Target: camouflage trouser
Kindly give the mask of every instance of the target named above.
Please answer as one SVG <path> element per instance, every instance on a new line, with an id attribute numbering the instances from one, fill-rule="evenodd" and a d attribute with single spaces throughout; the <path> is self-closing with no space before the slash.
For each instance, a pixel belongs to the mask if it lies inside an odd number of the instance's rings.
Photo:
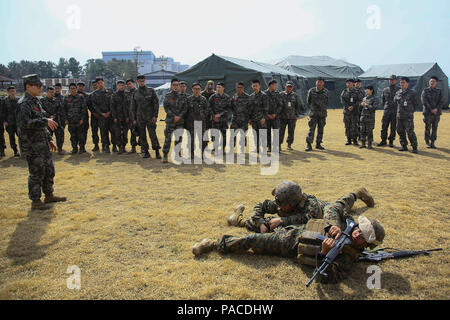
<path id="1" fill-rule="evenodd" d="M 35 150 L 40 150 L 40 152 L 33 151 L 26 154 L 26 158 L 28 163 L 29 171 L 28 187 L 29 191 L 29 200 L 39 200 L 41 197 L 41 189 L 45 194 L 53 192 L 53 188 L 55 172 L 54 166 L 51 154 L 48 146 L 41 142 L 39 142 L 40 146 L 33 146 L 32 149 Z"/>
<path id="2" fill-rule="evenodd" d="M 272 148 L 272 129 L 280 129 L 280 120 L 277 116 L 274 120 L 267 120 L 266 124 L 267 128 L 267 144 L 269 148 Z M 275 141 L 273 141 L 274 146 L 275 145 Z M 280 141 L 276 142 L 279 143 L 279 142 Z"/>
<path id="3" fill-rule="evenodd" d="M 259 153 L 261 141 L 260 134 L 261 134 L 260 131 L 262 129 L 267 129 L 267 120 L 266 123 L 263 125 L 262 126 L 258 120 L 257 124 L 255 121 L 252 121 L 252 127 L 254 131 L 255 129 L 256 135 L 254 138 L 254 142 L 256 146 L 257 152 Z M 264 153 L 267 149 L 268 141 L 267 141 L 265 146 L 263 146 L 262 145 Z"/>
<path id="4" fill-rule="evenodd" d="M 202 130 L 199 132 L 195 132 L 195 127 L 194 121 L 188 119 L 185 123 L 185 128 L 190 134 L 191 140 L 191 144 L 190 149 L 191 147 L 191 153 L 195 152 L 195 141 L 198 140 L 199 146 L 201 145 L 202 154 L 206 148 L 208 144 L 208 141 L 203 141 L 203 137 L 206 131 L 205 129 L 206 121 L 202 121 Z M 199 122 L 202 120 L 195 120 Z"/>
<path id="5" fill-rule="evenodd" d="M 113 127 L 114 136 L 114 140 L 116 145 L 125 147 L 127 145 L 128 141 L 128 135 L 129 125 L 124 121 L 118 120 L 118 124 L 113 122 L 112 129 Z"/>
<path id="6" fill-rule="evenodd" d="M 359 134 L 358 125 L 358 118 L 357 120 L 358 115 L 357 111 L 356 111 L 349 114 L 344 114 L 345 134 L 348 139 L 355 140 L 358 138 L 358 132 Z"/>
<path id="7" fill-rule="evenodd" d="M 156 131 L 157 125 L 155 124 L 150 120 L 149 121 L 140 123 L 138 124 L 140 135 L 140 142 L 141 148 L 144 152 L 149 150 L 149 145 L 147 139 L 147 130 L 148 132 L 152 146 L 152 150 L 160 150 L 161 148 L 158 139 Z"/>
<path id="8" fill-rule="evenodd" d="M 6 147 L 4 135 L 4 128 L 3 123 L 0 123 L 0 152 L 4 150 L 5 148 L 6 150 Z"/>
<path id="9" fill-rule="evenodd" d="M 417 138 L 414 129 L 414 120 L 412 119 L 397 119 L 397 131 L 400 138 L 400 144 L 404 147 L 408 146 L 407 135 L 411 145 L 413 148 L 417 148 L 418 144 Z"/>
<path id="10" fill-rule="evenodd" d="M 284 141 L 286 129 L 287 126 L 288 128 L 288 133 L 287 144 L 289 145 L 293 144 L 294 140 L 294 136 L 296 127 L 297 121 L 296 119 L 281 119 L 280 122 L 280 145 L 282 145 Z"/>
<path id="11" fill-rule="evenodd" d="M 58 148 L 62 149 L 65 139 L 64 135 L 65 135 L 64 129 L 65 131 L 65 126 L 58 126 L 55 131 L 53 131 L 50 129 L 48 129 L 52 137 L 53 137 L 54 134 L 56 138 L 56 143 Z"/>
<path id="12" fill-rule="evenodd" d="M 298 252 L 298 247 L 300 236 L 304 229 L 304 226 L 296 226 L 294 227 L 278 228 L 275 232 L 262 234 L 260 233 L 255 233 L 241 237 L 229 236 L 225 235 L 221 240 L 218 247 L 218 251 L 222 253 L 243 252 L 247 251 L 251 248 L 254 253 L 259 254 L 277 255 L 285 257 L 296 257 Z"/>
<path id="13" fill-rule="evenodd" d="M 16 124 L 9 124 L 6 128 L 7 133 L 8 131 L 10 145 L 13 150 L 15 150 L 17 149 L 16 138 L 16 134 L 18 137 L 18 133 Z M 3 124 L 2 125 L 3 127 Z"/>
<path id="14" fill-rule="evenodd" d="M 337 219 L 342 222 L 345 223 L 347 211 L 351 209 L 357 199 L 355 194 L 351 193 L 342 197 L 335 202 L 326 202 L 322 209 L 323 219 L 335 220 Z M 256 233 L 260 233 L 260 222 L 261 216 L 255 214 L 249 218 L 245 222 L 245 226 L 247 230 Z M 277 217 L 271 216 L 269 217 L 265 217 L 266 223 L 267 223 L 272 219 Z"/>
<path id="15" fill-rule="evenodd" d="M 308 124 L 309 126 L 309 132 L 307 137 L 306 142 L 312 144 L 314 141 L 314 136 L 316 128 L 317 126 L 317 133 L 316 144 L 320 144 L 323 142 L 323 138 L 324 128 L 326 124 L 326 117 L 310 117 Z"/>
<path id="16" fill-rule="evenodd" d="M 369 122 L 361 121 L 360 124 L 360 135 L 361 141 L 364 141 L 373 142 L 373 132 L 375 124 L 373 122 Z"/>
<path id="17" fill-rule="evenodd" d="M 83 139 L 85 143 L 87 142 L 87 138 L 89 127 L 89 116 L 87 116 L 84 120 L 83 118 L 84 123 L 83 124 Z"/>
<path id="18" fill-rule="evenodd" d="M 96 118 L 92 113 L 91 116 L 91 122 L 90 120 L 92 135 L 92 140 L 95 145 L 99 144 L 100 139 L 99 138 L 99 132 L 98 134 L 99 128 L 99 118 Z"/>
<path id="19" fill-rule="evenodd" d="M 99 124 L 101 136 L 101 142 L 103 146 L 103 147 L 107 147 L 111 144 L 110 139 L 110 135 L 111 133 L 112 143 L 115 144 L 115 137 L 114 133 L 112 129 L 112 122 L 113 124 L 111 117 L 107 118 L 105 118 L 101 116 L 100 118 L 99 116 Z"/>
<path id="20" fill-rule="evenodd" d="M 213 121 L 212 126 L 212 128 L 220 131 L 222 136 L 221 138 L 222 140 L 222 144 L 223 150 L 225 150 L 226 144 L 227 135 L 228 125 L 228 120 L 227 116 L 222 116 L 218 123 L 217 123 Z M 214 142 L 215 141 L 215 137 L 212 137 L 212 141 Z"/>
<path id="21" fill-rule="evenodd" d="M 396 114 L 395 112 L 386 112 L 385 110 L 382 120 L 382 124 L 381 137 L 382 141 L 386 141 L 388 138 L 388 129 L 390 125 L 390 130 L 389 141 L 393 142 L 395 140 L 396 136 L 396 127 L 397 123 Z"/>
<path id="22" fill-rule="evenodd" d="M 440 120 L 440 116 L 438 115 L 426 115 L 423 120 L 425 124 L 425 141 L 429 141 L 434 142 L 437 138 L 437 134 L 438 124 Z"/>
<path id="23" fill-rule="evenodd" d="M 166 121 L 166 128 L 164 133 L 165 135 L 165 139 L 163 147 L 163 153 L 167 155 L 170 151 L 170 147 L 172 142 L 172 135 L 175 130 L 180 129 L 184 129 L 184 125 L 183 123 L 179 124 L 179 123 L 176 124 L 172 122 L 173 123 L 167 123 Z M 175 144 L 179 143 L 181 139 L 181 138 L 177 141 L 175 141 Z M 141 145 L 143 143 L 142 138 L 143 137 L 140 137 L 141 141 Z"/>
<path id="24" fill-rule="evenodd" d="M 78 146 L 83 147 L 85 146 L 86 142 L 84 139 L 84 125 L 76 124 L 69 124 L 68 126 L 68 130 L 70 134 L 70 138 L 71 144 L 73 149 L 78 148 Z"/>
<path id="25" fill-rule="evenodd" d="M 131 146 L 136 147 L 138 145 L 140 145 L 140 137 L 138 142 L 138 137 L 134 134 L 133 125 L 130 125 L 129 128 L 131 132 L 130 142 Z M 137 129 L 139 133 L 139 129 L 137 126 L 136 131 Z"/>

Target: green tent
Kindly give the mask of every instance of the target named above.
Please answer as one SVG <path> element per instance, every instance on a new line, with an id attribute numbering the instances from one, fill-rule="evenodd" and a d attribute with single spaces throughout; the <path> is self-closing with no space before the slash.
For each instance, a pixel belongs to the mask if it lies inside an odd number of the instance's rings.
<path id="1" fill-rule="evenodd" d="M 378 96 L 381 96 L 383 89 L 389 85 L 389 77 L 392 75 L 396 75 L 397 77 L 401 77 L 405 76 L 410 78 L 410 87 L 417 91 L 419 99 L 424 89 L 428 87 L 428 83 L 431 76 L 435 76 L 439 78 L 438 88 L 441 89 L 444 96 L 445 103 L 445 107 L 448 108 L 448 98 L 449 94 L 448 87 L 448 78 L 446 75 L 437 63 L 417 63 L 413 64 L 376 65 L 372 67 L 359 77 L 363 81 L 363 85 L 373 85 L 376 91 Z M 416 111 L 421 111 L 423 107 L 420 101 L 420 108 Z"/>
<path id="2" fill-rule="evenodd" d="M 224 81 L 226 93 L 231 95 L 235 93 L 235 86 L 236 82 L 242 81 L 246 88 L 247 94 L 252 92 L 251 84 L 253 79 L 257 79 L 260 81 L 262 90 L 268 89 L 268 82 L 273 79 L 277 80 L 278 84 L 278 90 L 283 91 L 287 81 L 292 81 L 298 94 L 300 99 L 305 106 L 307 90 L 306 79 L 294 73 L 274 65 L 247 60 L 216 55 L 212 54 L 211 56 L 193 66 L 187 70 L 177 74 L 176 77 L 180 80 L 185 80 L 188 84 L 188 88 L 195 82 L 199 82 L 204 89 L 208 80 L 212 80 L 216 83 Z"/>
<path id="3" fill-rule="evenodd" d="M 290 56 L 273 62 L 278 66 L 302 76 L 306 78 L 308 89 L 314 87 L 318 77 L 323 77 L 325 80 L 325 86 L 329 91 L 329 108 L 338 108 L 342 107 L 340 100 L 340 96 L 342 92 L 346 87 L 346 79 L 351 78 L 356 78 L 364 72 L 359 66 L 349 63 L 343 60 L 339 60 L 326 56 L 315 56 L 311 57 L 299 56 Z"/>

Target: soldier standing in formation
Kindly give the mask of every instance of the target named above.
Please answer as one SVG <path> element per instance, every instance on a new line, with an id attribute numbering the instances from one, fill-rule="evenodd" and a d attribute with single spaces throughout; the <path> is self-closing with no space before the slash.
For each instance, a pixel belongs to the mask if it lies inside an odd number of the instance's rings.
<path id="1" fill-rule="evenodd" d="M 165 96 L 164 103 L 164 107 L 166 114 L 166 119 L 165 140 L 163 148 L 163 163 L 168 163 L 168 155 L 170 151 L 170 147 L 172 142 L 172 135 L 175 130 L 180 129 L 184 129 L 184 118 L 187 111 L 187 103 L 186 99 L 180 96 L 179 91 L 179 80 L 175 78 L 171 80 L 171 91 Z M 180 141 L 175 141 L 176 144 Z"/>
<path id="2" fill-rule="evenodd" d="M 323 141 L 324 128 L 326 124 L 328 99 L 328 90 L 324 86 L 325 83 L 324 78 L 319 77 L 316 82 L 316 87 L 309 90 L 307 96 L 307 103 L 310 109 L 308 126 L 309 124 L 309 132 L 306 140 L 307 144 L 306 152 L 312 151 L 312 143 L 314 142 L 314 138 L 316 127 L 317 129 L 316 148 L 320 150 L 325 150 L 321 145 Z"/>
<path id="3" fill-rule="evenodd" d="M 0 158 L 4 157 L 5 155 L 6 143 L 5 145 L 4 130 L 5 113 L 4 106 L 4 100 L 1 96 L 0 99 Z"/>
<path id="4" fill-rule="evenodd" d="M 343 110 L 344 116 L 345 131 L 346 133 L 347 141 L 346 145 L 352 145 L 352 141 L 355 146 L 358 146 L 358 128 L 359 106 L 360 104 L 358 92 L 354 88 L 354 79 L 347 79 L 346 84 L 347 88 L 342 92 L 341 97 L 341 102 L 344 108 Z"/>
<path id="5" fill-rule="evenodd" d="M 439 123 L 442 112 L 442 108 L 444 103 L 444 99 L 441 90 L 436 87 L 439 81 L 437 77 L 434 76 L 429 79 L 429 87 L 424 90 L 421 97 L 422 102 L 423 106 L 423 112 L 425 127 L 425 141 L 428 147 L 428 148 L 436 149 L 435 143 L 437 136 L 438 123 Z"/>
<path id="6" fill-rule="evenodd" d="M 236 85 L 236 92 L 232 98 L 231 105 L 233 117 L 232 118 L 231 129 L 235 130 L 235 131 L 239 130 L 240 134 L 244 136 L 244 140 L 241 139 L 240 141 L 245 141 L 240 147 L 241 153 L 247 144 L 247 140 L 246 133 L 247 133 L 250 120 L 251 111 L 250 107 L 249 96 L 245 91 L 245 87 L 243 82 L 238 82 Z M 234 139 L 234 145 L 236 145 L 236 136 Z"/>
<path id="7" fill-rule="evenodd" d="M 271 80 L 269 83 L 269 88 L 264 92 L 268 98 L 269 105 L 267 125 L 267 138 L 268 152 L 271 152 L 273 144 L 275 147 L 279 142 L 279 137 L 277 143 L 277 144 L 272 139 L 272 130 L 280 130 L 280 115 L 283 108 L 283 103 L 280 94 L 277 89 L 277 85 L 278 85 L 276 80 Z"/>
<path id="8" fill-rule="evenodd" d="M 7 132 L 8 132 L 10 145 L 13 151 L 15 157 L 19 157 L 20 155 L 18 151 L 16 140 L 16 134 L 18 137 L 18 130 L 16 120 L 16 114 L 18 107 L 18 103 L 19 99 L 16 96 L 16 89 L 12 86 L 7 89 L 8 95 L 3 101 L 4 119 L 0 125 L 4 126 Z"/>
<path id="9" fill-rule="evenodd" d="M 413 90 L 409 88 L 409 83 L 410 81 L 408 77 L 402 77 L 400 83 L 401 90 L 397 92 L 394 98 L 394 102 L 397 106 L 397 131 L 400 138 L 400 142 L 402 147 L 399 151 L 408 151 L 408 142 L 406 136 L 408 136 L 409 141 L 413 149 L 412 152 L 417 154 L 418 143 L 416 135 L 414 131 L 414 113 L 418 106 L 418 100 L 417 93 Z"/>
<path id="10" fill-rule="evenodd" d="M 194 83 L 192 86 L 192 91 L 193 95 L 188 96 L 187 101 L 188 108 L 186 117 L 185 128 L 189 131 L 191 138 L 191 143 L 190 148 L 191 154 L 191 158 L 193 158 L 195 154 L 195 140 L 198 139 L 202 154 L 207 146 L 207 141 L 203 141 L 207 121 L 210 119 L 210 111 L 209 107 L 208 102 L 205 97 L 201 93 L 201 87 L 199 83 Z M 202 126 L 201 130 L 199 132 L 195 132 L 195 122 L 200 122 Z M 197 133 L 197 136 L 194 134 Z"/>
<path id="11" fill-rule="evenodd" d="M 228 113 L 231 112 L 231 100 L 230 96 L 225 93 L 225 84 L 222 82 L 218 83 L 216 89 L 218 91 L 209 98 L 209 104 L 210 112 L 212 116 L 213 120 L 212 124 L 212 128 L 220 131 L 222 136 L 222 149 L 225 153 L 227 135 L 228 123 Z"/>
<path id="12" fill-rule="evenodd" d="M 358 95 L 358 99 L 359 103 L 361 103 L 366 95 L 365 92 L 365 91 L 362 87 L 362 83 L 360 79 L 356 78 L 355 81 L 355 89 Z M 361 140 L 360 133 L 361 121 L 360 123 L 361 114 L 362 110 L 361 105 L 358 105 L 358 123 L 357 127 L 358 133 L 358 139 Z"/>
<path id="13" fill-rule="evenodd" d="M 260 90 L 261 88 L 259 80 L 253 80 L 252 85 L 253 93 L 249 97 L 251 114 L 250 118 L 252 127 L 256 134 L 255 141 L 258 154 L 260 151 L 260 147 L 263 147 L 263 153 L 265 153 L 267 144 L 266 146 L 262 145 L 260 146 L 261 142 L 259 129 L 267 129 L 267 123 L 269 107 L 269 103 L 268 98 L 266 94 Z"/>
<path id="14" fill-rule="evenodd" d="M 366 94 L 361 104 L 360 130 L 360 134 L 362 145 L 360 148 L 366 148 L 366 140 L 368 143 L 368 148 L 373 149 L 372 145 L 373 141 L 373 132 L 375 124 L 375 113 L 378 107 L 378 100 L 375 96 L 374 87 L 372 86 L 367 86 L 365 90 Z"/>
<path id="15" fill-rule="evenodd" d="M 118 154 L 122 154 L 126 152 L 126 145 L 128 141 L 128 133 L 130 122 L 130 106 L 126 97 L 125 90 L 125 81 L 119 79 L 116 84 L 117 86 L 117 91 L 112 95 L 111 100 L 111 113 L 113 121 L 113 129 L 115 138 L 119 148 Z"/>
<path id="16" fill-rule="evenodd" d="M 100 150 L 99 147 L 99 141 L 100 143 L 99 134 L 99 115 L 95 110 L 93 106 L 92 100 L 92 96 L 94 92 L 98 89 L 97 84 L 97 80 L 93 80 L 92 82 L 92 86 L 93 90 L 90 94 L 87 103 L 88 108 L 91 113 L 90 122 L 92 138 L 94 146 L 95 147 L 91 150 L 94 152 L 98 152 Z"/>
<path id="17" fill-rule="evenodd" d="M 57 147 L 52 140 L 47 128 L 54 130 L 57 128 L 58 124 L 50 118 L 44 111 L 38 98 L 41 94 L 42 90 L 42 84 L 38 75 L 31 75 L 23 77 L 25 94 L 19 101 L 19 108 L 17 114 L 17 123 L 23 152 L 26 157 L 29 169 L 29 176 L 28 183 L 29 197 L 32 202 L 32 209 L 45 210 L 50 208 L 48 204 L 50 203 L 66 201 L 66 197 L 57 197 L 53 195 L 54 187 L 53 189 L 55 172 L 51 152 L 56 151 Z M 41 201 L 41 189 L 45 195 L 45 203 Z"/>
<path id="18" fill-rule="evenodd" d="M 401 88 L 397 85 L 397 75 L 391 75 L 389 82 L 389 87 L 384 88 L 382 95 L 382 104 L 384 108 L 384 112 L 382 120 L 381 141 L 378 145 L 379 147 L 387 145 L 388 135 L 388 129 L 390 125 L 389 147 L 393 148 L 396 135 L 396 128 L 397 118 L 396 120 L 397 112 L 397 106 L 394 102 L 394 98 L 396 94 Z"/>
<path id="19" fill-rule="evenodd" d="M 141 150 L 144 155 L 143 158 L 150 158 L 149 147 L 147 139 L 147 130 L 151 140 L 153 150 L 155 151 L 157 159 L 161 159 L 159 150 L 161 149 L 156 132 L 159 110 L 159 101 L 154 89 L 146 86 L 145 76 L 139 75 L 137 79 L 139 87 L 134 93 L 131 99 L 131 117 L 133 125 L 138 127 L 140 131 L 139 131 Z"/>
<path id="20" fill-rule="evenodd" d="M 104 80 L 101 76 L 96 78 L 97 84 L 98 89 L 91 94 L 91 100 L 92 106 L 95 112 L 99 117 L 99 124 L 101 136 L 102 150 L 103 152 L 107 153 L 111 152 L 109 147 L 111 143 L 110 138 L 114 139 L 114 135 L 112 131 L 112 123 L 110 103 L 111 99 L 111 95 L 106 91 L 105 86 Z M 111 141 L 115 144 L 115 141 Z"/>
<path id="21" fill-rule="evenodd" d="M 88 106 L 89 104 L 89 95 L 84 91 L 85 89 L 85 83 L 83 82 L 78 82 L 77 85 L 77 94 L 81 95 L 84 97 L 86 105 Z M 85 117 L 83 120 L 83 128 L 82 132 L 83 136 L 83 141 L 87 142 L 87 138 L 89 127 L 89 113 L 87 112 L 85 113 Z"/>
<path id="22" fill-rule="evenodd" d="M 51 136 L 55 135 L 56 139 L 56 143 L 59 155 L 64 155 L 63 147 L 64 141 L 64 127 L 65 123 L 63 106 L 58 99 L 54 98 L 55 92 L 55 88 L 51 86 L 47 88 L 45 97 L 41 99 L 41 101 L 43 108 L 58 125 L 58 126 L 54 131 L 50 130 Z"/>
<path id="23" fill-rule="evenodd" d="M 286 83 L 285 91 L 282 92 L 281 95 L 283 107 L 280 116 L 280 152 L 285 136 L 286 128 L 288 128 L 288 136 L 287 138 L 288 150 L 293 150 L 292 145 L 294 141 L 294 136 L 297 122 L 303 109 L 303 106 L 297 94 L 294 90 L 294 84 L 291 80 Z"/>
<path id="24" fill-rule="evenodd" d="M 70 94 L 65 97 L 63 106 L 65 123 L 68 127 L 71 142 L 72 146 L 72 155 L 79 153 L 81 154 L 86 153 L 85 146 L 86 142 L 84 133 L 85 127 L 84 122 L 87 116 L 87 107 L 85 99 L 82 95 L 77 93 L 77 87 L 75 83 L 70 83 L 69 88 Z"/>
<path id="25" fill-rule="evenodd" d="M 131 132 L 130 143 L 132 148 L 128 154 L 132 154 L 136 153 L 136 146 L 138 145 L 138 141 L 139 129 L 138 130 L 137 125 L 138 124 L 134 125 L 130 118 L 130 126 L 129 127 Z M 126 80 L 126 85 L 128 90 L 125 92 L 128 106 L 130 107 L 130 116 L 131 118 L 131 103 L 135 90 L 136 92 L 135 82 L 133 79 L 130 79 Z"/>

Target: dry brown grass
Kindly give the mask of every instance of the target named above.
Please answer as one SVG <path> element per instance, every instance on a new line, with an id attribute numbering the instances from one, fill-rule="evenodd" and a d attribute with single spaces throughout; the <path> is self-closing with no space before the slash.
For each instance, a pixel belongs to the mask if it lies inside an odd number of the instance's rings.
<path id="1" fill-rule="evenodd" d="M 387 148 L 377 148 L 373 151 L 344 146 L 344 133 L 341 110 L 332 110 L 329 114 L 325 135 L 326 152 L 303 152 L 308 119 L 299 120 L 294 148 L 300 151 L 282 152 L 279 174 L 272 176 L 260 176 L 260 166 L 242 165 L 187 166 L 165 165 L 154 159 L 144 160 L 137 156 L 92 154 L 82 156 L 54 155 L 56 170 L 56 194 L 68 196 L 69 202 L 55 205 L 53 210 L 43 213 L 31 212 L 27 194 L 27 167 L 24 161 L 12 158 L 11 150 L 7 149 L 7 158 L 0 160 L 2 204 L 0 210 L 0 298 L 8 299 L 447 299 L 450 295 L 450 260 L 447 251 L 405 260 L 387 261 L 380 264 L 382 271 L 382 289 L 373 291 L 366 288 L 366 264 L 359 264 L 349 279 L 338 285 L 304 287 L 313 270 L 297 266 L 295 261 L 277 257 L 246 255 L 220 255 L 215 252 L 195 260 L 191 251 L 193 243 L 206 237 L 217 238 L 223 234 L 243 235 L 247 232 L 243 229 L 227 227 L 226 218 L 238 204 L 246 204 L 248 214 L 256 202 L 269 198 L 273 187 L 286 178 L 300 182 L 306 192 L 327 200 L 334 200 L 364 184 L 375 195 L 376 207 L 368 211 L 360 201 L 355 205 L 355 213 L 377 218 L 384 224 L 387 234 L 384 245 L 409 249 L 449 247 L 450 161 L 450 113 L 443 114 L 439 130 L 438 151 L 425 149 L 423 139 L 423 124 L 420 114 L 416 114 L 416 132 L 420 141 L 419 156 Z M 78 265 L 82 271 L 82 288 L 78 291 L 67 290 L 67 267 Z M 376 139 L 378 142 L 382 112 L 377 112 Z M 158 126 L 159 139 L 162 143 L 164 124 Z M 69 150 L 69 136 L 64 149 Z"/>

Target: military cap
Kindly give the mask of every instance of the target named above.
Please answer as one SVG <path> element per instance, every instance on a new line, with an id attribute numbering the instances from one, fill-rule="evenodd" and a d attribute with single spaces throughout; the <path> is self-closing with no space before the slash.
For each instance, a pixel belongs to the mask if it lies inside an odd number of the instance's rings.
<path id="1" fill-rule="evenodd" d="M 15 87 L 13 86 L 9 86 L 7 89 L 7 91 L 15 89 Z"/>
<path id="2" fill-rule="evenodd" d="M 293 88 L 294 84 L 292 81 L 287 81 L 286 84 L 286 86 L 292 86 Z"/>
<path id="3" fill-rule="evenodd" d="M 144 77 L 146 76 L 141 74 L 137 76 L 137 80 L 145 80 L 146 78 Z"/>
<path id="4" fill-rule="evenodd" d="M 200 83 L 196 82 L 192 84 L 191 88 L 192 88 L 196 86 L 200 86 L 201 87 Z"/>
<path id="5" fill-rule="evenodd" d="M 374 87 L 371 85 L 369 85 L 364 88 L 367 89 L 374 91 Z"/>
<path id="6" fill-rule="evenodd" d="M 125 84 L 125 81 L 123 80 L 119 80 L 115 83 L 120 84 Z"/>
<path id="7" fill-rule="evenodd" d="M 30 74 L 32 75 L 27 75 L 22 77 L 25 86 L 26 85 L 42 85 L 39 75 L 35 74 Z"/>
<path id="8" fill-rule="evenodd" d="M 132 79 L 127 79 L 126 82 L 127 85 L 129 82 L 134 82 L 134 80 Z"/>
<path id="9" fill-rule="evenodd" d="M 352 78 L 350 78 L 346 80 L 346 82 L 350 82 L 355 83 L 355 80 Z"/>
<path id="10" fill-rule="evenodd" d="M 275 83 L 275 84 L 279 83 L 274 79 L 272 79 L 268 84 L 269 86 Z"/>
<path id="11" fill-rule="evenodd" d="M 371 219 L 370 220 L 364 216 L 360 216 L 358 219 L 358 228 L 360 229 L 363 236 L 365 240 L 369 245 L 370 248 L 374 248 L 381 244 L 385 237 L 385 231 L 383 227 L 377 220 Z"/>
<path id="12" fill-rule="evenodd" d="M 301 188 L 298 184 L 292 181 L 284 181 L 278 186 L 274 189 L 272 193 L 278 206 L 285 206 L 289 205 L 295 207 L 303 198 L 303 196 Z"/>
<path id="13" fill-rule="evenodd" d="M 225 86 L 224 82 L 220 82 L 216 85 L 220 86 L 225 87 Z"/>
<path id="14" fill-rule="evenodd" d="M 85 83 L 81 81 L 77 83 L 77 86 L 85 86 Z"/>
<path id="15" fill-rule="evenodd" d="M 408 84 L 410 81 L 411 80 L 407 77 L 401 77 L 400 81 L 401 80 L 402 81 L 406 81 Z"/>
<path id="16" fill-rule="evenodd" d="M 326 80 L 322 77 L 318 77 L 317 80 L 318 81 L 324 81 Z"/>
<path id="17" fill-rule="evenodd" d="M 391 75 L 389 79 L 390 80 L 397 80 L 397 76 L 395 75 Z"/>
<path id="18" fill-rule="evenodd" d="M 47 91 L 54 90 L 56 89 L 52 86 L 48 86 L 50 87 L 47 87 Z"/>
<path id="19" fill-rule="evenodd" d="M 184 81 L 180 81 L 179 84 L 182 85 L 182 84 L 186 85 L 186 82 Z"/>

